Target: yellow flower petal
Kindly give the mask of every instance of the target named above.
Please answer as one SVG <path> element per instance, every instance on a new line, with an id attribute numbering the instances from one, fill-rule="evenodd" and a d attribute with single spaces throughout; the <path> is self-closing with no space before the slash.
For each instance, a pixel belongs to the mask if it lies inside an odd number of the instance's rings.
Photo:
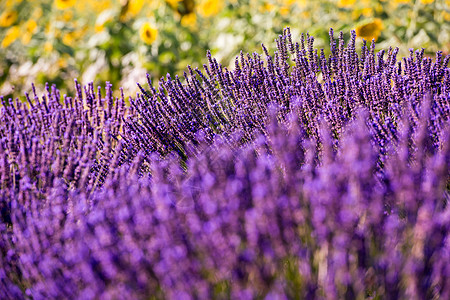
<path id="1" fill-rule="evenodd" d="M 62 16 L 62 19 L 66 22 L 70 22 L 68 21 L 72 20 L 73 16 L 73 12 L 71 11 L 65 11 Z"/>
<path id="2" fill-rule="evenodd" d="M 55 0 L 54 3 L 57 9 L 63 10 L 71 7 L 75 5 L 76 4 L 76 0 Z"/>
<path id="3" fill-rule="evenodd" d="M 42 16 L 43 12 L 41 8 L 42 7 L 36 7 L 36 9 L 35 7 L 31 16 L 32 19 L 38 19 Z"/>
<path id="4" fill-rule="evenodd" d="M 18 26 L 13 26 L 7 30 L 6 34 L 0 46 L 2 47 L 0 48 L 5 48 L 7 47 L 15 41 L 20 35 L 20 30 Z"/>
<path id="5" fill-rule="evenodd" d="M 66 68 L 67 66 L 67 60 L 65 59 L 66 58 L 60 57 L 57 62 L 59 68 Z"/>
<path id="6" fill-rule="evenodd" d="M 50 41 L 46 41 L 44 45 L 44 51 L 47 52 L 51 52 L 53 49 L 53 45 Z"/>
<path id="7" fill-rule="evenodd" d="M 444 11 L 443 10 L 442 15 L 443 17 L 445 21 L 446 21 L 450 22 L 450 13 L 448 13 Z"/>
<path id="8" fill-rule="evenodd" d="M 175 9 L 177 8 L 178 4 L 181 0 L 166 0 L 166 1 L 169 5 L 170 6 Z"/>
<path id="9" fill-rule="evenodd" d="M 25 24 L 25 31 L 28 33 L 33 34 L 35 31 L 37 27 L 37 22 L 32 19 L 28 20 Z"/>
<path id="10" fill-rule="evenodd" d="M 370 7 L 365 7 L 367 8 L 363 8 L 362 11 L 362 15 L 366 16 L 364 17 L 369 17 L 373 16 L 373 9 Z"/>
<path id="11" fill-rule="evenodd" d="M 76 38 L 76 36 L 75 32 L 68 32 L 63 35 L 62 40 L 63 43 L 68 46 L 73 46 Z"/>
<path id="12" fill-rule="evenodd" d="M 186 15 L 185 15 L 181 18 L 181 22 L 182 26 L 194 28 L 192 27 L 195 27 L 197 18 L 195 13 L 191 13 Z"/>
<path id="13" fill-rule="evenodd" d="M 275 5 L 267 2 L 266 2 L 260 7 L 260 11 L 264 13 L 265 12 L 270 12 L 274 10 L 275 9 Z"/>
<path id="14" fill-rule="evenodd" d="M 338 4 L 337 5 L 337 6 L 342 8 L 345 7 L 350 7 L 355 4 L 356 0 L 339 0 Z"/>
<path id="15" fill-rule="evenodd" d="M 223 6 L 224 5 L 222 1 L 210 0 L 204 0 L 202 1 L 201 1 L 198 7 L 199 11 L 200 14 L 205 17 L 209 17 L 217 14 L 222 10 Z"/>
<path id="16" fill-rule="evenodd" d="M 130 0 L 126 1 L 122 1 L 122 10 L 119 18 L 120 22 L 126 22 L 135 17 L 141 12 L 143 5 L 144 7 L 145 1 L 143 0 Z"/>
<path id="17" fill-rule="evenodd" d="M 130 0 L 129 2 L 128 11 L 132 16 L 136 16 L 141 10 L 145 2 L 146 1 L 140 0 Z"/>
<path id="18" fill-rule="evenodd" d="M 284 6 L 280 8 L 279 11 L 282 16 L 287 16 L 289 14 L 290 10 L 288 7 Z"/>
<path id="19" fill-rule="evenodd" d="M 98 33 L 104 30 L 105 26 L 104 28 L 104 24 L 95 24 L 94 30 L 97 34 Z"/>
<path id="20" fill-rule="evenodd" d="M 28 45 L 30 43 L 32 36 L 32 34 L 28 32 L 27 32 L 23 34 L 21 38 L 21 41 L 23 45 Z"/>

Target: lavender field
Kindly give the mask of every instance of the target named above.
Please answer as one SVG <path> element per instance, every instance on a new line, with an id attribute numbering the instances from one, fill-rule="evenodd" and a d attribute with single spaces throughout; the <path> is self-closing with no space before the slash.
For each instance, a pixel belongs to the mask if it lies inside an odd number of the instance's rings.
<path id="1" fill-rule="evenodd" d="M 315 49 L 314 38 L 308 34 L 295 37 L 287 27 L 274 45 L 263 46 L 258 53 L 239 53 L 233 68 L 225 67 L 208 52 L 203 68 L 187 67 L 184 76 L 167 75 L 154 85 L 149 76 L 138 84 L 140 92 L 127 99 L 107 82 L 106 87 L 84 86 L 75 79 L 73 96 L 62 95 L 54 84 L 42 94 L 34 90 L 23 99 L 1 98 L 0 123 L 0 299 L 450 299 L 450 172 L 450 56 L 438 51 L 431 59 L 422 48 L 400 58 L 401 49 L 392 47 L 376 52 L 374 42 L 357 46 L 355 30 L 346 41 L 343 34 L 331 31 L 328 49 Z"/>

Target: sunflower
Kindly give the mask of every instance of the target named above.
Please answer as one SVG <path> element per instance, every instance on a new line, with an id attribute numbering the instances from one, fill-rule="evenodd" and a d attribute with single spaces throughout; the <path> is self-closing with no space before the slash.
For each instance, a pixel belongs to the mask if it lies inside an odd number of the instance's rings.
<path id="1" fill-rule="evenodd" d="M 53 43 L 51 41 L 47 41 L 44 43 L 44 47 L 43 48 L 45 52 L 50 53 L 53 49 Z"/>
<path id="2" fill-rule="evenodd" d="M 21 40 L 22 44 L 27 45 L 31 40 L 32 36 L 36 30 L 37 26 L 37 22 L 32 19 L 29 19 L 24 25 L 25 32 L 23 34 L 21 38 Z"/>
<path id="3" fill-rule="evenodd" d="M 362 39 L 370 40 L 374 39 L 377 40 L 377 39 L 380 35 L 383 28 L 383 25 L 381 20 L 377 18 L 372 21 L 372 22 L 359 26 L 356 28 L 356 32 L 357 36 L 364 38 Z"/>
<path id="4" fill-rule="evenodd" d="M 66 32 L 62 37 L 62 41 L 65 45 L 69 46 L 73 46 L 76 40 L 76 35 L 74 31 L 70 31 L 72 32 Z"/>
<path id="5" fill-rule="evenodd" d="M 357 0 L 339 0 L 337 6 L 342 8 L 345 7 L 350 7 L 354 5 L 356 1 Z"/>
<path id="6" fill-rule="evenodd" d="M 138 15 L 145 3 L 145 1 L 141 0 L 131 0 L 133 1 L 129 1 L 128 12 L 128 13 L 132 15 L 130 16 L 134 16 Z"/>
<path id="7" fill-rule="evenodd" d="M 276 8 L 274 4 L 267 2 L 266 2 L 260 7 L 260 11 L 264 13 L 266 12 L 270 12 L 274 10 Z"/>
<path id="8" fill-rule="evenodd" d="M 7 47 L 15 41 L 20 35 L 20 30 L 18 26 L 14 26 L 8 29 L 4 38 L 1 43 L 1 48 L 5 48 Z"/>
<path id="9" fill-rule="evenodd" d="M 166 1 L 169 5 L 170 6 L 175 9 L 177 8 L 179 2 L 181 2 L 181 0 L 166 0 Z"/>
<path id="10" fill-rule="evenodd" d="M 156 39 L 158 35 L 158 32 L 156 28 L 152 26 L 149 22 L 147 22 L 143 24 L 140 29 L 140 37 L 142 41 L 149 45 L 153 43 Z"/>
<path id="11" fill-rule="evenodd" d="M 33 33 L 36 31 L 37 25 L 36 21 L 32 19 L 28 20 L 25 24 L 25 28 L 26 32 Z"/>
<path id="12" fill-rule="evenodd" d="M 0 27 L 8 27 L 12 25 L 17 19 L 17 12 L 13 11 L 4 11 L 0 16 Z"/>
<path id="13" fill-rule="evenodd" d="M 181 25 L 182 25 L 186 27 L 190 27 L 191 29 L 195 28 L 197 20 L 196 14 L 194 13 L 189 13 L 191 14 L 184 15 L 181 19 Z"/>
<path id="14" fill-rule="evenodd" d="M 75 5 L 76 4 L 76 0 L 55 0 L 54 2 L 57 9 L 62 10 L 69 8 Z"/>
<path id="15" fill-rule="evenodd" d="M 202 16 L 206 17 L 210 17 L 217 14 L 222 10 L 223 6 L 223 2 L 218 1 L 214 0 L 203 0 L 199 5 L 199 12 Z"/>
<path id="16" fill-rule="evenodd" d="M 128 0 L 126 1 L 121 1 L 122 5 L 119 18 L 120 22 L 126 22 L 135 17 L 140 13 L 142 9 L 145 4 L 145 0 Z"/>

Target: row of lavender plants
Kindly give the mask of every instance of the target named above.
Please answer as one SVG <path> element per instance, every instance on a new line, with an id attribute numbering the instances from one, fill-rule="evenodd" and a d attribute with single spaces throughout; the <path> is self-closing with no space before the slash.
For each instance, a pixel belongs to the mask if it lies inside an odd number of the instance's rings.
<path id="1" fill-rule="evenodd" d="M 450 129 L 449 125 L 450 95 L 450 56 L 444 57 L 438 52 L 434 60 L 424 56 L 424 50 L 411 51 L 410 56 L 397 59 L 397 48 L 375 53 L 374 43 L 357 51 L 354 31 L 346 46 L 342 32 L 336 40 L 330 29 L 330 55 L 313 48 L 314 38 L 303 34 L 299 43 L 293 43 L 288 27 L 277 41 L 277 49 L 272 56 L 263 45 L 263 54 L 239 54 L 233 70 L 222 67 L 209 53 L 203 70 L 188 68 L 183 78 L 166 76 L 156 87 L 151 83 L 127 103 L 123 97 L 114 98 L 111 85 L 95 90 L 93 84 L 83 87 L 75 80 L 75 97 L 61 96 L 56 88 L 47 86 L 45 95 L 26 95 L 27 102 L 3 98 L 0 114 L 0 299 L 337 299 L 346 298 L 425 299 L 450 298 L 449 205 Z"/>

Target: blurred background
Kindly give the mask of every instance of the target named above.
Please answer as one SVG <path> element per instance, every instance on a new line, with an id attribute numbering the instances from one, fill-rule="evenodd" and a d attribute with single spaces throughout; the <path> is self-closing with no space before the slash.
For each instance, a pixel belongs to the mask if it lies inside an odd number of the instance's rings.
<path id="1" fill-rule="evenodd" d="M 409 48 L 425 48 L 429 56 L 439 49 L 448 55 L 450 47 L 450 0 L 239 0 L 153 0 L 149 1 L 135 0 L 106 1 L 102 0 L 36 0 L 32 1 L 0 0 L 0 95 L 7 97 L 18 97 L 30 91 L 33 81 L 41 92 L 45 83 L 56 84 L 62 93 L 74 94 L 73 78 L 77 78 L 83 84 L 93 81 L 95 85 L 104 85 L 106 81 L 111 82 L 115 90 L 123 86 L 126 95 L 133 95 L 137 92 L 136 82 L 145 83 L 145 73 L 150 73 L 155 83 L 168 73 L 182 75 L 188 65 L 199 68 L 207 61 L 205 56 L 207 48 L 225 66 L 232 66 L 239 51 L 261 53 L 260 43 L 264 43 L 270 50 L 275 48 L 274 40 L 286 26 L 290 26 L 294 41 L 299 41 L 299 34 L 308 32 L 316 38 L 315 46 L 327 49 L 329 44 L 328 31 L 331 26 L 337 32 L 342 31 L 347 39 L 352 29 L 356 30 L 359 42 L 363 39 L 377 40 L 377 50 L 398 46 L 402 55 L 408 54 Z"/>

